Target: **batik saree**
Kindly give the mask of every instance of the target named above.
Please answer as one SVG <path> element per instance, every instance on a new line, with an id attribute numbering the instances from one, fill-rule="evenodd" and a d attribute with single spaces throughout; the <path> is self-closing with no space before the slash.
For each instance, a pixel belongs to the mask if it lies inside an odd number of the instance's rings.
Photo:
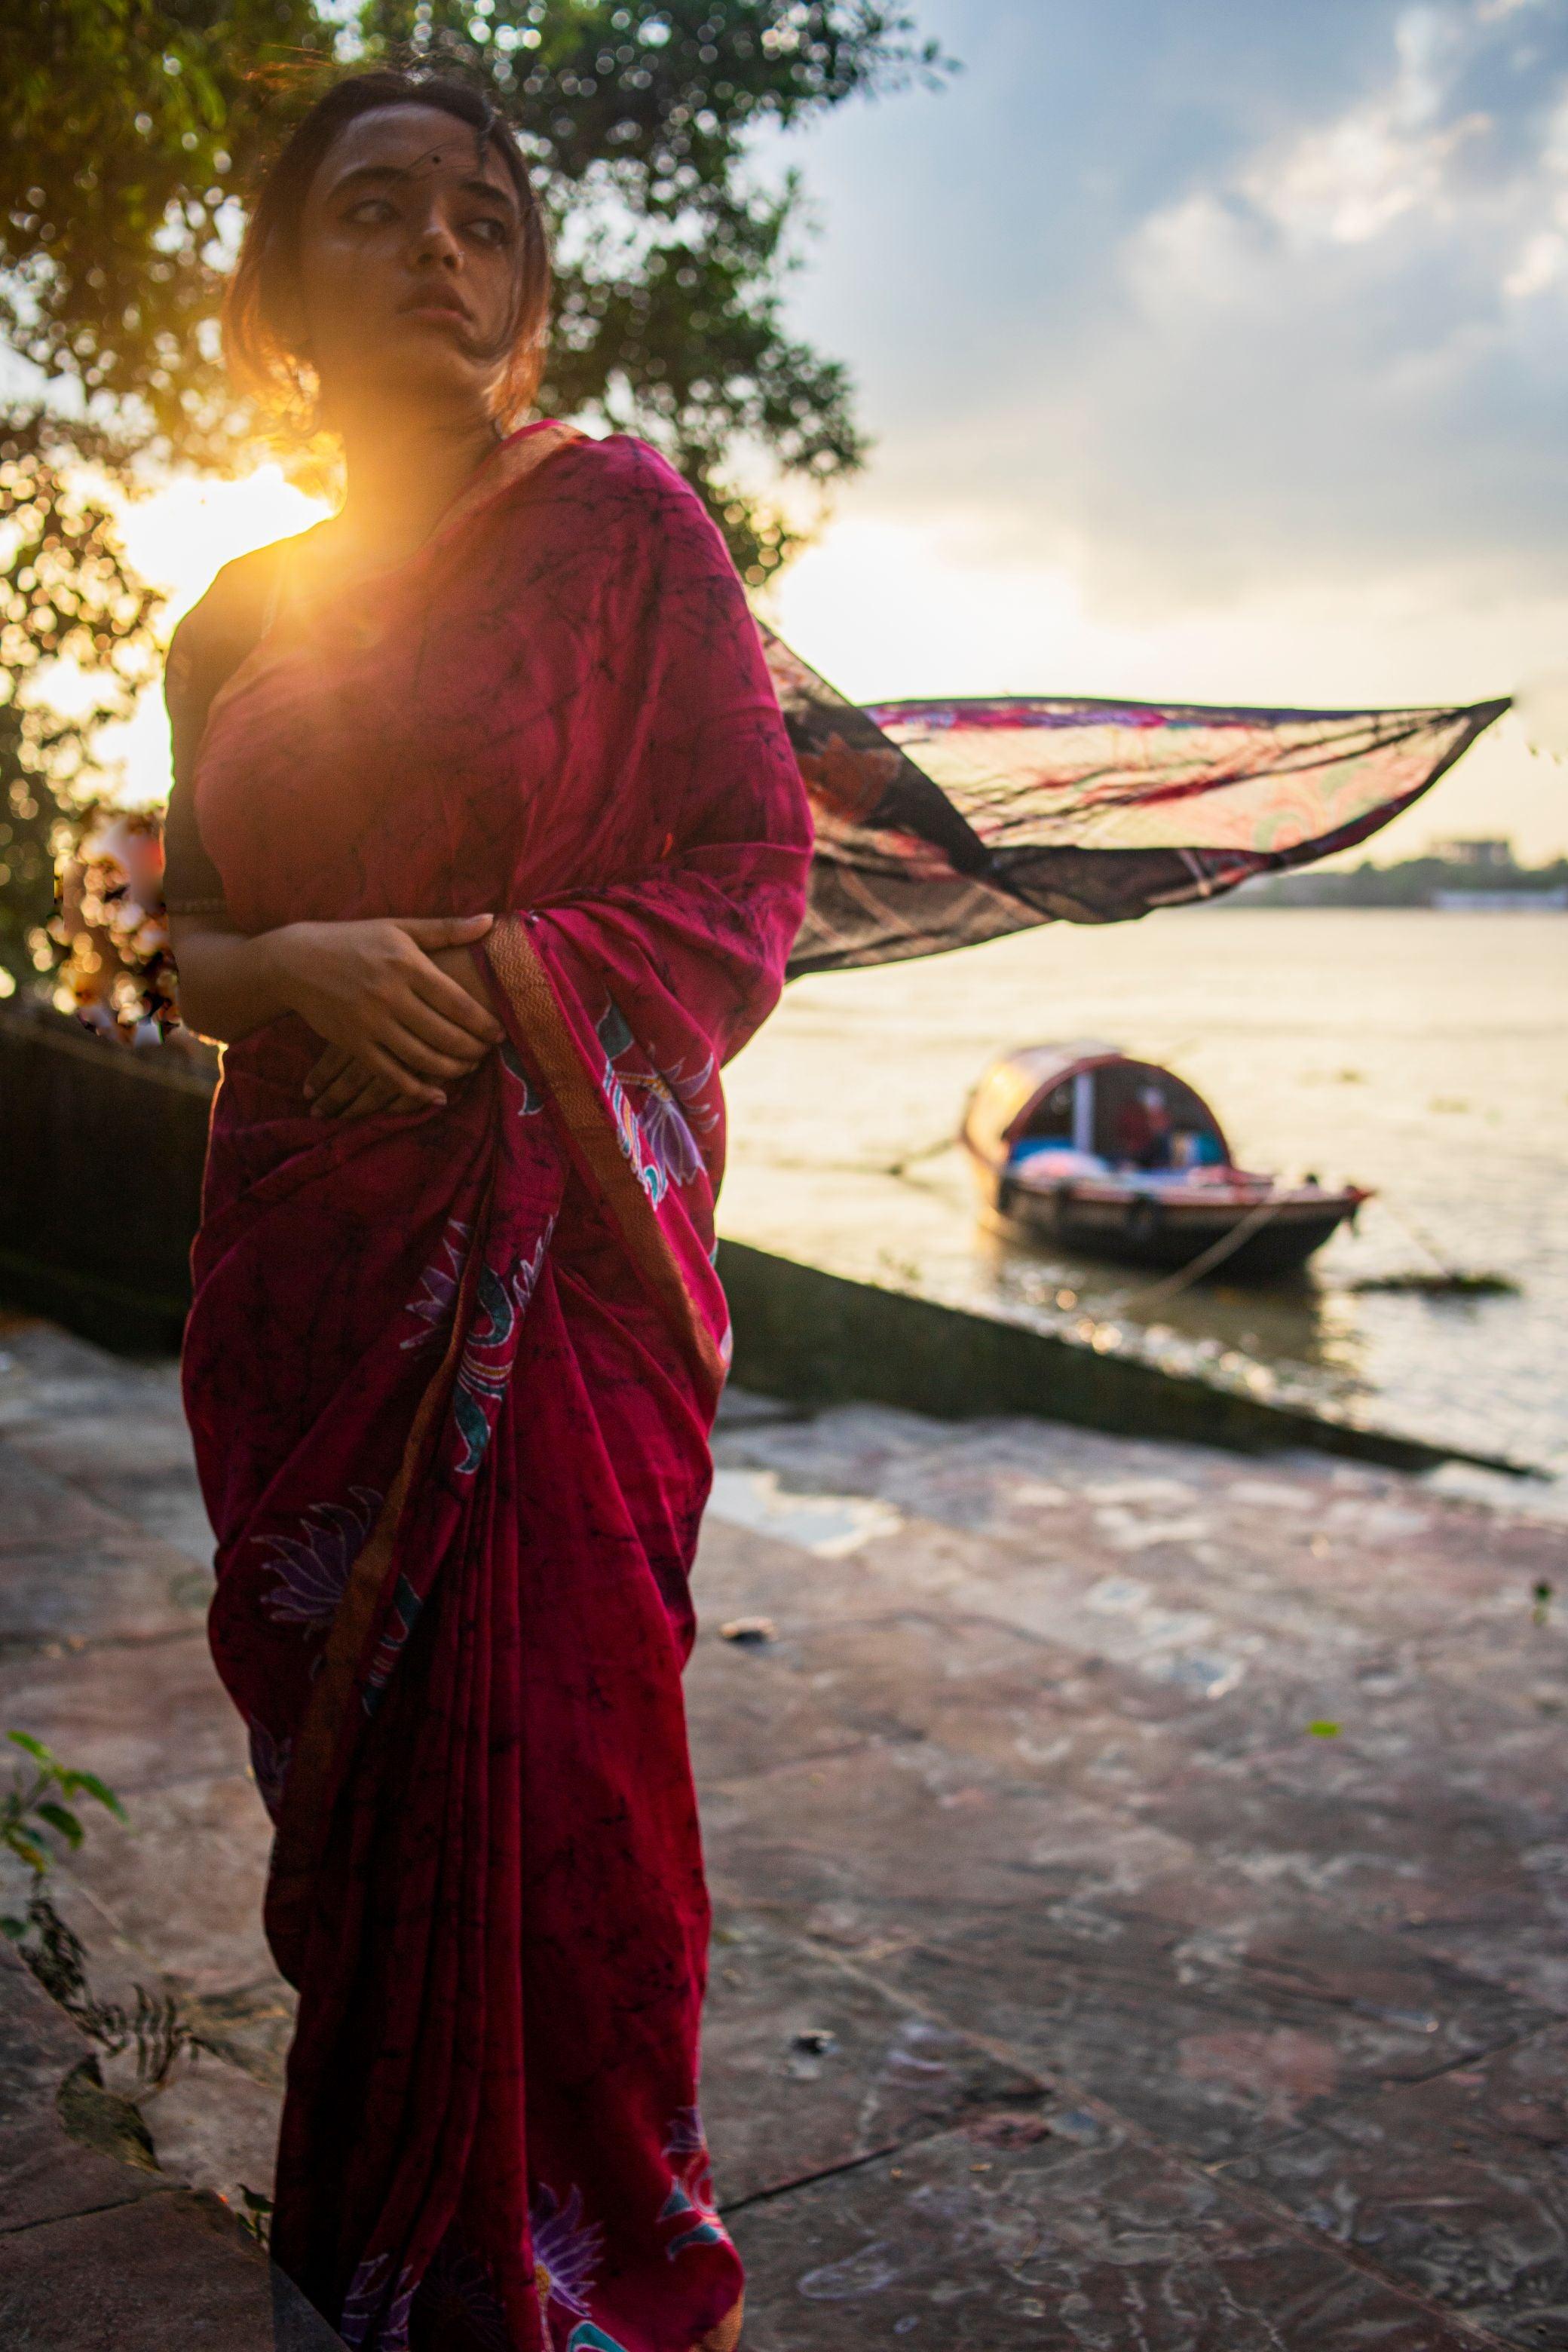
<path id="1" fill-rule="evenodd" d="M 184 1378 L 204 1489 L 219 1541 L 211 1640 L 221 1675 L 248 1724 L 257 1778 L 278 1825 L 266 1919 L 278 1963 L 300 1991 L 277 2177 L 274 2253 L 352 2345 L 381 2352 L 689 2352 L 737 2341 L 742 2273 L 714 2206 L 696 2087 L 708 1914 L 679 1676 L 694 1633 L 687 1578 L 710 1473 L 707 1440 L 728 1349 L 725 1306 L 710 1259 L 724 1123 L 718 1070 L 773 1005 L 803 909 L 811 833 L 805 795 L 741 584 L 695 494 L 644 444 L 542 425 L 505 442 L 417 556 L 326 606 L 294 594 L 214 703 L 195 769 L 195 807 L 233 920 L 248 932 L 304 919 L 496 912 L 479 955 L 507 1036 L 440 1109 L 337 1123 L 310 1118 L 301 1086 L 321 1043 L 290 1015 L 229 1047 L 216 1103 Z"/>

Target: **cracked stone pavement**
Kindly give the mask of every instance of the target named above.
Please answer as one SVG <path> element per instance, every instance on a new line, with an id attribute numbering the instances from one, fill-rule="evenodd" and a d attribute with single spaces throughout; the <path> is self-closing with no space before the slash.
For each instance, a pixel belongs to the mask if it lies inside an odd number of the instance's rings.
<path id="1" fill-rule="evenodd" d="M 721 2197 L 751 2274 L 747 2352 L 1450 2352 L 1474 2346 L 1568 2347 L 1568 1536 L 1528 1507 L 1306 1455 L 1249 1458 L 1018 1420 L 945 1424 L 869 1406 L 808 1414 L 731 1396 L 695 1582 L 703 1623 L 687 1687 L 717 1916 L 703 2088 Z M 0 1325 L 0 1714 L 116 1787 L 130 1825 L 98 1819 L 57 1885 L 101 1994 L 174 1987 L 217 2048 L 140 2104 L 163 2177 L 79 2153 L 92 2183 L 38 2200 L 40 2126 L 0 2124 L 0 2268 L 25 2312 L 58 2309 L 60 2329 L 7 2340 L 73 2347 L 144 2340 L 77 2326 L 68 2280 L 101 2263 L 143 2263 L 150 2296 L 172 2294 L 153 2241 L 191 2193 L 268 2188 L 290 2007 L 258 1928 L 268 1829 L 205 1644 L 208 1543 L 171 1367 L 126 1364 L 37 1321 Z M 70 2070 L 76 2028 L 24 2002 L 37 2095 Z M 173 2334 L 165 2298 L 145 2343 L 326 2343 L 331 2332 Z M 20 2081 L 21 2009 L 0 2000 L 3 2079 Z"/>

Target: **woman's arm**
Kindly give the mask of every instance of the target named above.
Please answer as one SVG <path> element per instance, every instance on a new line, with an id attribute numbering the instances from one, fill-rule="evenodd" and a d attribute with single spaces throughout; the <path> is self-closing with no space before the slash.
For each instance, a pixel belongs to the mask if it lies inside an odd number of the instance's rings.
<path id="1" fill-rule="evenodd" d="M 181 1016 L 197 1033 L 229 1044 L 286 1013 L 298 1013 L 341 1058 L 340 1068 L 355 1064 L 381 1103 L 419 1104 L 444 1100 L 441 1083 L 465 1076 L 502 1034 L 470 972 L 466 949 L 489 928 L 490 916 L 292 924 L 254 937 L 239 931 L 211 892 L 222 883 L 201 850 L 190 795 L 192 772 L 211 700 L 264 626 L 273 550 L 220 572 L 213 589 L 174 634 L 165 678 L 183 831 L 176 844 L 201 886 L 184 912 L 178 888 L 169 890 L 171 943 L 179 975 Z"/>
<path id="2" fill-rule="evenodd" d="M 443 1085 L 466 1076 L 501 1034 L 500 1025 L 474 992 L 432 960 L 443 950 L 460 950 L 484 936 L 493 919 L 489 915 L 299 923 L 249 937 L 217 917 L 172 916 L 172 945 L 179 974 L 182 1017 L 200 1034 L 229 1044 L 286 1013 L 296 1013 L 319 1035 L 395 1092 L 416 1102 L 444 1102 Z"/>

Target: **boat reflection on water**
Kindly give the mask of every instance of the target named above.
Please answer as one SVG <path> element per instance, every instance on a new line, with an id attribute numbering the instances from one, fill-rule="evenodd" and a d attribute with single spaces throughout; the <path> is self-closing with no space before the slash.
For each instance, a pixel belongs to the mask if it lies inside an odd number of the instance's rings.
<path id="1" fill-rule="evenodd" d="M 1325 1188 L 1313 1175 L 1293 1183 L 1237 1167 L 1219 1121 L 1196 1091 L 1170 1071 L 1098 1043 L 1031 1045 L 1001 1057 L 984 1073 L 967 1106 L 961 1133 L 988 1226 L 1008 1240 L 1178 1274 L 1187 1281 L 1265 1282 L 1294 1274 L 1371 1195 L 1364 1187 Z"/>
<path id="2" fill-rule="evenodd" d="M 1266 1395 L 1308 1406 L 1357 1410 L 1369 1399 L 1363 1333 L 1355 1301 L 1304 1268 L 1268 1282 L 1226 1283 L 1221 1276 L 1187 1285 L 1180 1275 L 1164 1276 L 1013 1238 L 984 1217 L 973 1231 L 973 1267 L 990 1309 L 1041 1328 L 1062 1331 L 1090 1344 L 1135 1353 L 1174 1370 L 1220 1373 Z"/>

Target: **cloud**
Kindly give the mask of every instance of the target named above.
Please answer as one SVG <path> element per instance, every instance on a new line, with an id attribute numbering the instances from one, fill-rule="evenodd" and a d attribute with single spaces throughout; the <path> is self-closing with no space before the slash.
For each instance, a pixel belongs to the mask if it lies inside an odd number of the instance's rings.
<path id="1" fill-rule="evenodd" d="M 1321 126 L 1314 126 L 1241 175 L 1241 187 L 1259 217 L 1272 223 L 1298 250 L 1325 244 L 1360 245 L 1382 235 L 1406 214 L 1422 207 L 1427 214 L 1452 218 L 1451 166 L 1464 143 L 1485 136 L 1493 125 L 1485 112 L 1444 121 L 1445 68 L 1459 43 L 1461 27 L 1453 16 L 1430 7 L 1410 9 L 1395 26 L 1398 69 L 1387 90 Z"/>
<path id="2" fill-rule="evenodd" d="M 1073 383 L 1053 401 L 1053 426 L 1076 453 L 1073 477 L 1043 484 L 1058 508 L 1083 516 L 1085 485 L 1110 485 L 1104 562 L 1192 566 L 1208 585 L 1245 583 L 1283 562 L 1318 572 L 1351 562 L 1472 560 L 1487 572 L 1557 586 L 1568 579 L 1568 479 L 1560 420 L 1568 368 L 1568 73 L 1559 16 L 1551 56 L 1516 34 L 1523 15 L 1454 5 L 1406 8 L 1395 21 L 1392 72 L 1355 104 L 1263 143 L 1236 167 L 1177 192 L 1127 231 L 1113 259 L 1117 293 L 1079 338 Z"/>
<path id="3" fill-rule="evenodd" d="M 1097 593 L 1136 606 L 1244 593 L 1286 573 L 1325 588 L 1371 567 L 1466 572 L 1473 595 L 1568 588 L 1568 0 L 1366 0 L 1281 12 L 1247 0 L 1060 0 L 1051 10 L 949 5 L 936 26 L 968 61 L 971 88 L 930 102 L 918 131 L 902 99 L 847 123 L 825 178 L 804 158 L 834 230 L 805 284 L 802 321 L 853 358 L 880 442 L 864 500 L 889 518 L 919 505 L 988 519 L 994 555 L 1071 564 Z"/>
<path id="4" fill-rule="evenodd" d="M 921 0 L 921 20 L 966 62 L 950 92 L 848 110 L 792 149 L 830 229 L 791 296 L 800 330 L 850 359 L 878 446 L 826 540 L 780 583 L 778 618 L 809 659 L 867 697 L 1013 688 L 1245 701 L 1393 705 L 1485 697 L 1563 663 L 1568 620 L 1568 0 L 1319 0 L 1294 9 L 1222 0 Z M 1444 784 L 1444 824 L 1510 831 L 1537 856 L 1568 838 L 1568 778 L 1500 730 Z M 1406 850 L 1435 820 L 1420 810 L 1393 847 Z"/>

